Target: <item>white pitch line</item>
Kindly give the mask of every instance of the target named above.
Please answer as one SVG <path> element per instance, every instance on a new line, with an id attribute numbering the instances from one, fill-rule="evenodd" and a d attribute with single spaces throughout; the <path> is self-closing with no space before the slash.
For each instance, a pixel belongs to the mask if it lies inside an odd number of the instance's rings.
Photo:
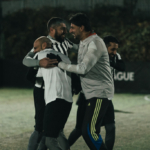
<path id="1" fill-rule="evenodd" d="M 150 95 L 146 95 L 144 98 L 145 100 L 150 101 L 150 97 L 149 99 Z"/>

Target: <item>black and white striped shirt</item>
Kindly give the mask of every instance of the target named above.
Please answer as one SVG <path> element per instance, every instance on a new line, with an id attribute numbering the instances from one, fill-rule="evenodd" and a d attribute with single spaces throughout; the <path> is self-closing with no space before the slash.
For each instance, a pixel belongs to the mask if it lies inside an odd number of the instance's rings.
<path id="1" fill-rule="evenodd" d="M 73 46 L 73 43 L 71 42 L 67 39 L 66 39 L 61 43 L 55 40 L 49 35 L 46 37 L 48 38 L 52 41 L 53 45 L 53 50 L 54 50 L 63 54 L 67 56 L 68 56 L 68 52 L 67 52 L 69 48 L 70 50 Z M 43 83 L 44 82 L 37 82 L 36 80 L 35 86 L 40 88 L 40 87 L 44 86 Z M 41 77 L 43 77 L 41 71 L 42 70 L 39 70 L 36 76 L 39 80 Z"/>
<path id="2" fill-rule="evenodd" d="M 52 41 L 53 45 L 53 49 L 56 51 L 61 53 L 67 56 L 68 56 L 68 49 L 72 49 L 73 47 L 74 51 L 76 51 L 77 53 L 78 49 L 78 45 L 76 44 L 74 44 L 67 39 L 66 39 L 61 43 L 52 38 L 49 34 L 47 37 L 48 38 Z M 28 67 L 39 67 L 39 61 L 37 58 L 36 60 L 33 54 L 33 48 L 25 57 L 23 60 L 23 64 Z M 42 86 L 42 82 L 43 84 L 42 79 L 40 82 L 40 79 L 38 83 L 37 80 L 35 86 L 41 88 Z M 42 77 L 42 75 L 41 77 L 39 73 L 37 77 L 39 78 Z M 33 55 L 32 57 L 30 56 Z"/>
<path id="3" fill-rule="evenodd" d="M 46 37 L 48 38 L 52 41 L 53 45 L 53 48 L 54 50 L 59 52 L 63 54 L 68 56 L 68 49 L 71 49 L 73 47 L 73 43 L 71 42 L 67 39 L 66 39 L 61 43 L 55 40 L 49 35 Z"/>

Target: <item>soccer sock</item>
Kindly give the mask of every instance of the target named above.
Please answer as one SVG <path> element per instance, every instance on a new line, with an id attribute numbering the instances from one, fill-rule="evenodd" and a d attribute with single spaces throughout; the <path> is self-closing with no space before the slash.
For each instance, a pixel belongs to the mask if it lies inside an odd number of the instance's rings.
<path id="1" fill-rule="evenodd" d="M 75 142 L 81 135 L 82 134 L 81 130 L 75 128 L 70 134 L 68 139 L 70 147 L 71 146 L 75 143 Z"/>
<path id="2" fill-rule="evenodd" d="M 38 131 L 35 130 L 31 135 L 29 141 L 27 150 L 37 150 L 38 145 L 38 141 L 37 143 L 38 140 L 38 138 L 39 134 Z"/>
<path id="3" fill-rule="evenodd" d="M 114 145 L 115 139 L 115 124 L 113 123 L 109 124 L 107 124 L 105 125 L 106 133 L 105 140 L 105 144 L 108 150 L 112 150 Z"/>

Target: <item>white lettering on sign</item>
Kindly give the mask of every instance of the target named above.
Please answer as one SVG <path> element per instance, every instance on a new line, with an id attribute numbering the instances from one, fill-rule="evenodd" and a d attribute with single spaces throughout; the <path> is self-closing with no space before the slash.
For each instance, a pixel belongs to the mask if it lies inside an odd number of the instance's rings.
<path id="1" fill-rule="evenodd" d="M 114 80 L 115 80 L 118 81 L 116 80 L 121 81 L 134 81 L 134 72 L 118 72 L 114 74 Z"/>

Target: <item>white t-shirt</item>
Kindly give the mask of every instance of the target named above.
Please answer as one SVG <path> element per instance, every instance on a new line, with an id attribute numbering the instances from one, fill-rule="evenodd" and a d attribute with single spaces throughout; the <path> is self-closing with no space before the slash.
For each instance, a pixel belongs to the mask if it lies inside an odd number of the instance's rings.
<path id="1" fill-rule="evenodd" d="M 50 103 L 50 102 L 54 101 L 58 98 L 63 99 L 69 102 L 72 102 L 71 82 L 70 73 L 68 73 L 65 71 L 57 67 L 49 68 L 44 68 L 40 67 L 38 72 L 41 74 L 44 80 L 45 90 L 45 100 L 46 104 Z M 66 55 L 62 54 L 51 49 L 45 49 L 45 50 L 38 53 L 38 58 L 39 60 L 44 58 L 48 56 L 46 55 L 51 53 L 56 54 L 60 56 L 63 62 L 70 63 L 71 63 L 69 59 Z"/>

